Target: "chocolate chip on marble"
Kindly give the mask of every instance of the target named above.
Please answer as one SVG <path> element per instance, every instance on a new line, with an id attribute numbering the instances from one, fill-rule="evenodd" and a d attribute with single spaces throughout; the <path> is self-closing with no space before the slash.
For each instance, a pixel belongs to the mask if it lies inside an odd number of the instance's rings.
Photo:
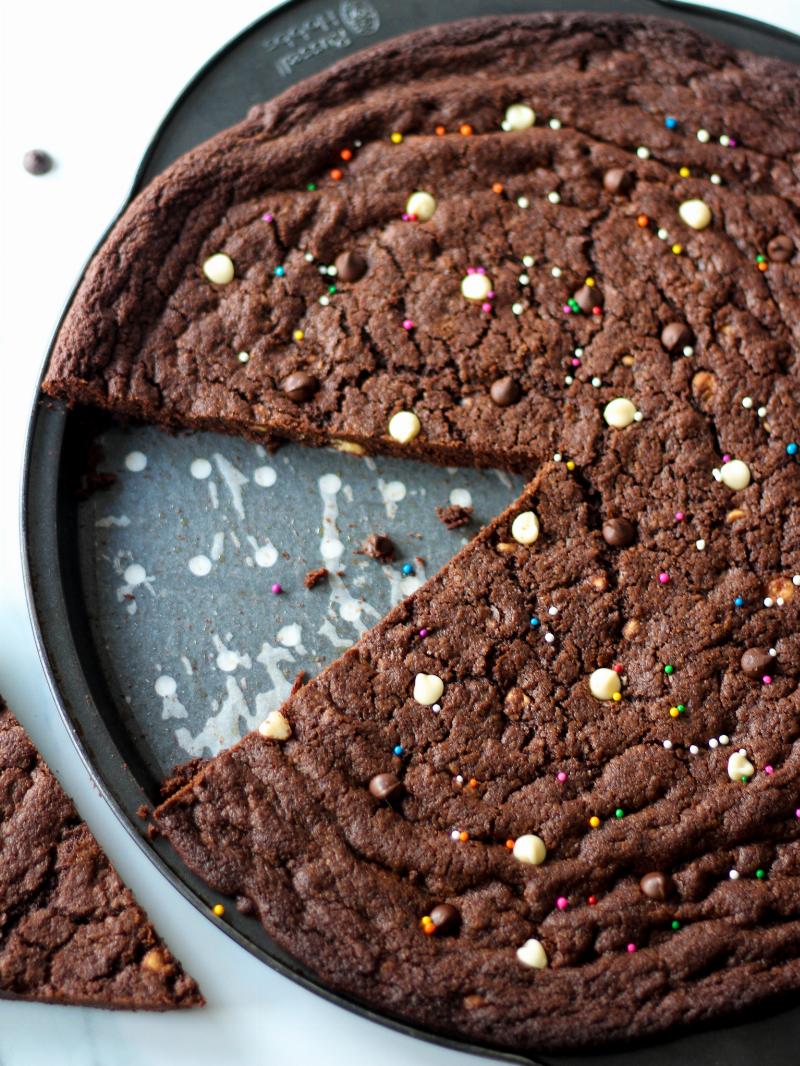
<path id="1" fill-rule="evenodd" d="M 347 251 L 340 254 L 335 261 L 335 265 L 338 279 L 347 283 L 351 283 L 360 280 L 366 272 L 368 266 L 367 261 L 360 253 L 352 251 Z"/>
<path id="2" fill-rule="evenodd" d="M 603 523 L 602 530 L 602 535 L 604 539 L 610 546 L 617 547 L 625 547 L 629 546 L 634 542 L 636 534 L 636 527 L 628 520 L 624 518 L 610 518 Z"/>
<path id="3" fill-rule="evenodd" d="M 405 787 L 398 777 L 393 773 L 387 772 L 373 776 L 369 783 L 369 790 L 372 796 L 380 801 L 384 801 L 388 803 L 398 799 L 405 792 Z"/>
<path id="4" fill-rule="evenodd" d="M 437 932 L 441 934 L 448 934 L 456 931 L 460 925 L 461 921 L 461 917 L 457 908 L 450 904 L 445 903 L 435 906 L 430 912 L 430 917 Z"/>
<path id="5" fill-rule="evenodd" d="M 690 328 L 686 323 L 678 321 L 674 321 L 667 324 L 662 330 L 660 339 L 663 346 L 668 352 L 680 351 L 685 347 L 694 344 L 694 334 Z"/>
<path id="6" fill-rule="evenodd" d="M 516 403 L 519 399 L 521 395 L 521 390 L 519 385 L 511 376 L 505 376 L 494 381 L 490 388 L 490 395 L 493 402 L 500 407 L 507 407 Z"/>
<path id="7" fill-rule="evenodd" d="M 616 167 L 607 171 L 604 175 L 603 180 L 603 184 L 606 191 L 613 195 L 626 195 L 631 190 L 633 183 L 633 178 L 631 173 L 624 168 Z"/>
<path id="8" fill-rule="evenodd" d="M 772 675 L 775 671 L 775 659 L 766 648 L 747 648 L 741 656 L 741 670 L 748 677 L 754 679 L 760 679 L 765 675 Z"/>
<path id="9" fill-rule="evenodd" d="M 573 298 L 580 308 L 586 314 L 592 314 L 594 307 L 602 307 L 603 301 L 602 295 L 595 286 L 584 285 L 573 294 Z"/>
<path id="10" fill-rule="evenodd" d="M 54 162 L 51 156 L 46 151 L 39 149 L 33 149 L 26 152 L 23 157 L 23 167 L 29 173 L 36 176 L 40 176 L 47 173 L 53 168 Z"/>
<path id="11" fill-rule="evenodd" d="M 283 391 L 293 402 L 300 403 L 306 402 L 312 398 L 319 388 L 319 379 L 314 375 L 304 371 L 300 371 L 290 374 L 281 385 Z"/>
<path id="12" fill-rule="evenodd" d="M 671 878 L 667 875 L 661 872 L 649 872 L 642 877 L 639 883 L 641 892 L 647 897 L 658 901 L 665 901 L 671 893 L 673 886 Z"/>
<path id="13" fill-rule="evenodd" d="M 794 243 L 790 237 L 780 234 L 772 238 L 767 245 L 767 254 L 770 260 L 781 263 L 789 261 L 793 256 L 795 249 Z"/>

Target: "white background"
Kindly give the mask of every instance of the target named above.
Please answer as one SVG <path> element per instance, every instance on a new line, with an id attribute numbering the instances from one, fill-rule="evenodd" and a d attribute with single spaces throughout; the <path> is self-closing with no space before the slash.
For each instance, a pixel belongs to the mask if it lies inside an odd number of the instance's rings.
<path id="1" fill-rule="evenodd" d="M 44 353 L 61 308 L 88 254 L 124 199 L 140 159 L 164 113 L 200 65 L 227 40 L 274 5 L 260 0 L 226 0 L 221 4 L 170 0 L 139 0 L 129 5 L 107 0 L 0 1 L 0 383 L 0 688 L 174 951 L 200 984 L 209 1002 L 205 1011 L 155 1016 L 0 1002 L 0 1066 L 119 1064 L 222 1066 L 229 1064 L 292 1066 L 322 1058 L 327 1066 L 356 1062 L 424 1066 L 465 1066 L 478 1060 L 418 1042 L 359 1019 L 294 986 L 249 956 L 174 891 L 131 840 L 93 788 L 65 732 L 47 688 L 32 640 L 21 579 L 18 538 L 18 484 L 27 420 Z M 707 5 L 750 15 L 800 33 L 799 0 L 729 0 Z M 59 161 L 55 172 L 35 179 L 22 169 L 21 155 L 31 147 L 44 147 Z"/>

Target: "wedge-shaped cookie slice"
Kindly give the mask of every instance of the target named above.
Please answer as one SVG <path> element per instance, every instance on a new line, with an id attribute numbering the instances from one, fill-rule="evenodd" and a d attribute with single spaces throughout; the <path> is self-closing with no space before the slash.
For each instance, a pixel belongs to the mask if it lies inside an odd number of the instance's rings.
<path id="1" fill-rule="evenodd" d="M 778 440 L 791 441 L 800 411 L 786 372 L 798 331 L 794 306 L 797 277 L 794 156 L 800 149 L 797 70 L 772 59 L 731 51 L 674 23 L 583 14 L 484 19 L 425 30 L 358 54 L 251 112 L 247 119 L 178 160 L 132 203 L 93 262 L 62 328 L 44 386 L 47 393 L 156 423 L 339 446 L 349 451 L 387 452 L 435 462 L 526 469 L 560 451 L 586 466 L 598 450 L 604 404 L 625 397 L 651 418 L 662 414 L 649 394 L 655 364 L 669 397 L 688 399 L 690 373 L 702 371 L 712 414 L 740 410 L 741 397 L 772 398 L 769 423 Z M 728 136 L 733 106 L 737 125 L 735 151 Z M 685 202 L 711 220 L 702 230 Z"/>
<path id="2" fill-rule="evenodd" d="M 518 1049 L 573 1047 L 648 1034 L 728 1012 L 800 986 L 800 733 L 795 679 L 800 665 L 796 599 L 787 588 L 782 610 L 752 609 L 745 618 L 731 604 L 737 588 L 754 601 L 758 580 L 733 573 L 722 542 L 709 568 L 657 568 L 655 551 L 636 541 L 635 527 L 618 522 L 603 533 L 591 499 L 563 462 L 545 467 L 516 503 L 488 526 L 441 571 L 254 732 L 215 759 L 156 811 L 156 823 L 193 871 L 259 917 L 270 935 L 328 983 L 381 1009 L 436 1029 Z M 700 553 L 675 541 L 659 549 L 664 556 Z"/>
<path id="3" fill-rule="evenodd" d="M 0 997 L 46 1002 L 134 1010 L 165 1010 L 203 1005 L 204 1000 L 193 979 L 186 974 L 163 943 L 20 725 L 0 699 Z"/>

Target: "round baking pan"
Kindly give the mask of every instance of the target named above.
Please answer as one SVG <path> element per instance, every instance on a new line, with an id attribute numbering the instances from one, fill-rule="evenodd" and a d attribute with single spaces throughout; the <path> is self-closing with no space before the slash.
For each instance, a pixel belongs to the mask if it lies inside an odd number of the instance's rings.
<path id="1" fill-rule="evenodd" d="M 148 839 L 139 808 L 158 802 L 160 784 L 173 764 L 227 745 L 285 696 L 298 670 L 315 673 L 419 581 L 447 561 L 463 541 L 435 519 L 433 504 L 476 501 L 475 524 L 488 520 L 516 495 L 521 480 L 484 471 L 444 470 L 388 459 L 364 460 L 290 445 L 271 457 L 253 444 L 207 434 L 171 437 L 150 427 L 119 426 L 40 397 L 31 414 L 23 480 L 22 525 L 26 590 L 40 655 L 60 712 L 89 773 L 126 828 L 173 885 L 245 948 L 296 982 L 370 1019 L 448 1046 L 510 1061 L 608 1066 L 664 1066 L 683 1056 L 695 1066 L 743 1066 L 757 1057 L 776 1066 L 796 1061 L 800 1037 L 800 1007 L 780 1003 L 749 1017 L 738 1015 L 714 1027 L 602 1054 L 517 1056 L 410 1025 L 334 992 L 271 941 L 258 922 L 227 906 L 224 923 L 210 913 L 219 898 L 188 871 L 164 841 Z M 135 178 L 129 199 L 182 153 L 240 119 L 251 106 L 375 41 L 454 18 L 545 10 L 553 3 L 462 0 L 456 5 L 439 0 L 295 0 L 253 24 L 212 58 L 185 89 L 156 133 Z M 800 39 L 757 22 L 693 7 L 642 0 L 558 3 L 559 10 L 608 11 L 669 16 L 733 45 L 800 62 Z M 347 580 L 320 594 L 302 590 L 303 572 L 320 565 L 321 534 L 332 520 L 345 547 Z M 398 564 L 381 566 L 351 554 L 367 533 L 387 530 L 417 573 L 403 577 Z M 283 583 L 287 596 L 269 596 L 274 581 Z"/>

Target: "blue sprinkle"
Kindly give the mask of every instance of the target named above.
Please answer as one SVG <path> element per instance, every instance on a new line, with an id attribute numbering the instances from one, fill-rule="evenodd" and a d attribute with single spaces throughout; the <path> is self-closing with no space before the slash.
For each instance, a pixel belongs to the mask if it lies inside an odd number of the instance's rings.
<path id="1" fill-rule="evenodd" d="M 416 574 L 413 565 L 410 563 L 406 563 L 402 565 L 401 571 L 403 575 L 407 576 Z"/>
<path id="2" fill-rule="evenodd" d="M 282 266 L 277 266 L 274 272 L 276 276 L 281 277 L 285 276 L 285 268 Z"/>
<path id="3" fill-rule="evenodd" d="M 396 745 L 393 749 L 394 755 L 398 756 L 402 756 L 404 752 L 404 748 L 400 745 Z"/>
<path id="4" fill-rule="evenodd" d="M 667 129 L 674 129 L 677 127 L 678 123 L 677 119 L 672 116 L 667 116 L 665 119 L 664 124 Z"/>
<path id="5" fill-rule="evenodd" d="M 734 606 L 739 607 L 743 606 L 744 602 L 744 601 L 743 597 L 739 596 L 737 596 L 734 601 Z"/>
<path id="6" fill-rule="evenodd" d="M 793 442 L 786 445 L 786 453 L 791 456 L 795 455 L 798 451 L 798 444 Z"/>
<path id="7" fill-rule="evenodd" d="M 533 627 L 537 627 L 539 624 L 539 619 L 536 617 L 531 617 L 530 621 L 530 625 Z"/>

